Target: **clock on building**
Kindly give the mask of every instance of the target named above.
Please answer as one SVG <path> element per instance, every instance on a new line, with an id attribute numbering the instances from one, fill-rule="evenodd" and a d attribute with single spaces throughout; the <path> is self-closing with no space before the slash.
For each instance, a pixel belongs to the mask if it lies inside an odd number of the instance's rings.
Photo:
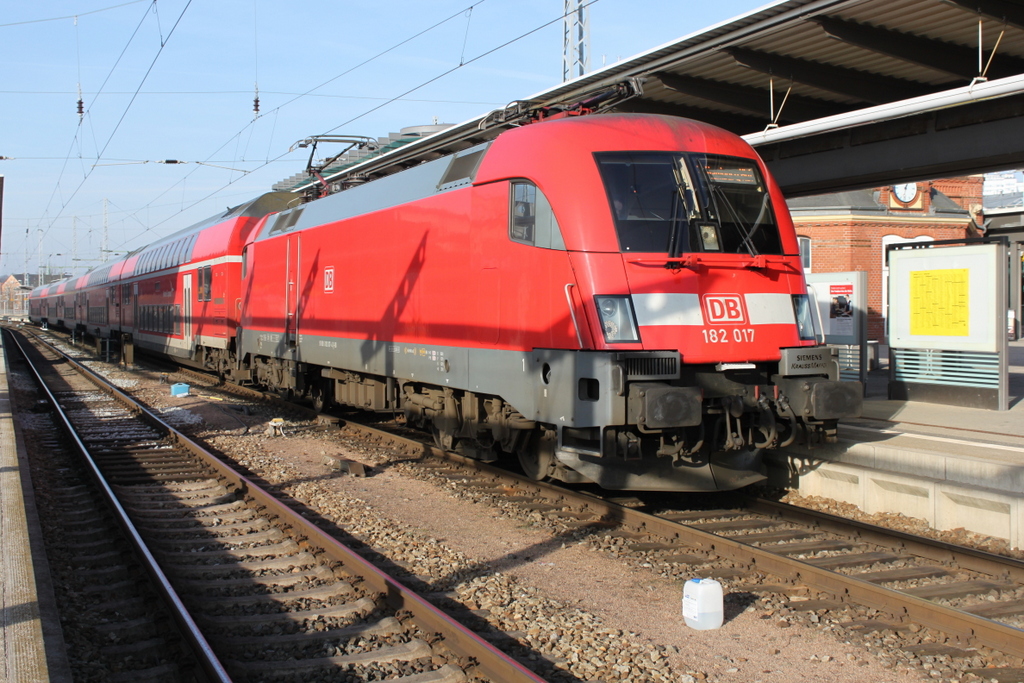
<path id="1" fill-rule="evenodd" d="M 915 199 L 918 193 L 918 188 L 917 183 L 904 183 L 904 184 L 893 185 L 892 191 L 897 200 L 898 200 L 904 204 L 909 204 Z"/>

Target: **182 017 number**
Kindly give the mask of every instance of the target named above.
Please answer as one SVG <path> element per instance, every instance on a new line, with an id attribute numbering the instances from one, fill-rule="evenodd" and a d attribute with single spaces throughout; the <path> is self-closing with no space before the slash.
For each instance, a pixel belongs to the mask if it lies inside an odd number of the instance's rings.
<path id="1" fill-rule="evenodd" d="M 754 341 L 756 331 L 752 328 L 732 328 L 731 331 L 724 328 L 716 329 L 708 329 L 706 328 L 702 330 L 705 343 L 726 343 L 730 342 L 743 343 L 749 343 Z"/>

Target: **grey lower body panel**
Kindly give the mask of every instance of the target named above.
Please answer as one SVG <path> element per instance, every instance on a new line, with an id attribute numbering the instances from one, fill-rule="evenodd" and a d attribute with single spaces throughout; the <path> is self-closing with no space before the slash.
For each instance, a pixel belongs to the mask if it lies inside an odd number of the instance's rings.
<path id="1" fill-rule="evenodd" d="M 626 460 L 603 457 L 592 453 L 562 448 L 556 452 L 557 459 L 563 464 L 578 472 L 605 489 L 618 490 L 674 491 L 685 492 L 710 492 L 737 489 L 766 480 L 766 470 L 761 460 L 761 451 L 738 451 L 712 454 L 710 463 L 691 464 L 687 463 L 678 464 L 669 458 Z"/>
<path id="2" fill-rule="evenodd" d="M 524 350 L 476 348 L 299 334 L 290 336 L 279 332 L 242 330 L 239 339 L 240 357 L 264 357 L 309 365 L 306 372 L 322 366 L 360 375 L 500 397 L 526 419 L 557 428 L 559 446 L 556 455 L 562 465 L 611 490 L 714 491 L 736 489 L 765 479 L 759 450 L 734 450 L 703 456 L 697 464 L 684 458 L 654 457 L 652 452 L 637 458 L 625 458 L 576 447 L 580 440 L 596 443 L 605 427 L 631 429 L 625 371 L 615 352 L 544 349 Z M 687 408 L 682 426 L 697 426 L 702 419 L 699 393 Z M 660 404 L 652 398 L 643 404 L 654 416 Z M 649 391 L 662 386 L 652 379 L 642 386 Z M 674 387 L 669 397 L 689 389 Z M 566 435 L 566 429 L 576 430 L 571 441 Z"/>
<path id="3" fill-rule="evenodd" d="M 544 349 L 529 351 L 475 348 L 370 340 L 361 340 L 300 334 L 293 346 L 286 335 L 280 333 L 242 330 L 239 347 L 242 355 L 263 356 L 397 379 L 404 382 L 417 382 L 501 397 L 527 418 L 554 425 L 573 427 L 594 427 L 625 422 L 625 398 L 613 390 L 613 365 L 611 353 Z M 589 389 L 581 399 L 580 382 L 586 382 Z"/>

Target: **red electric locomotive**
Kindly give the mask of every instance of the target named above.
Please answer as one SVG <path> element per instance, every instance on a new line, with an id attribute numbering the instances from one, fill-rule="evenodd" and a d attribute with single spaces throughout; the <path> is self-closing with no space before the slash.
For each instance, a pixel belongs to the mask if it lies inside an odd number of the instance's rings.
<path id="1" fill-rule="evenodd" d="M 834 436 L 837 419 L 859 414 L 862 389 L 858 383 L 842 383 L 831 351 L 817 342 L 793 226 L 780 191 L 753 150 L 738 137 L 711 126 L 671 117 L 609 114 L 549 121 L 506 131 L 493 141 L 270 216 L 252 234 L 243 254 L 243 304 L 238 362 L 244 378 L 269 387 L 377 411 L 403 411 L 409 422 L 431 428 L 439 445 L 489 460 L 501 450 L 517 454 L 528 475 L 574 481 L 591 480 L 611 489 L 720 490 L 737 488 L 761 480 L 761 450 L 789 444 L 802 431 L 817 439 Z"/>
<path id="2" fill-rule="evenodd" d="M 778 188 L 753 150 L 743 140 L 714 126 L 664 116 L 601 114 L 540 122 L 506 131 L 492 141 L 308 203 L 276 192 L 131 255 L 104 277 L 85 276 L 78 285 L 124 303 L 108 334 L 131 334 L 135 343 L 219 370 L 237 380 L 312 399 L 319 407 L 334 403 L 403 414 L 410 423 L 429 428 L 440 446 L 486 460 L 514 452 L 530 477 L 596 482 L 608 489 L 703 491 L 734 489 L 763 479 L 761 452 L 790 444 L 803 432 L 810 439 L 831 439 L 838 419 L 860 413 L 861 384 L 839 382 L 837 362 L 817 338 L 793 226 Z M 46 319 L 47 290 L 33 292 L 33 319 Z"/>

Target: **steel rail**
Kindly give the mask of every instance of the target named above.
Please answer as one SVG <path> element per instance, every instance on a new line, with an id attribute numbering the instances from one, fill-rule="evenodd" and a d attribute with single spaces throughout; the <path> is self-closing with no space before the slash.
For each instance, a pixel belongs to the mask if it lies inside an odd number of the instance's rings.
<path id="1" fill-rule="evenodd" d="M 843 574 L 820 568 L 800 560 L 776 554 L 764 549 L 627 507 L 590 495 L 569 490 L 544 482 L 539 482 L 481 462 L 437 449 L 422 442 L 356 422 L 342 421 L 348 426 L 403 442 L 422 455 L 431 455 L 494 477 L 513 481 L 519 487 L 533 489 L 538 497 L 562 505 L 573 503 L 591 508 L 607 522 L 615 522 L 721 556 L 834 595 L 839 600 L 853 602 L 876 609 L 901 621 L 908 619 L 943 632 L 976 646 L 985 645 L 1010 655 L 1024 657 L 1024 632 L 1013 627 Z M 856 528 L 861 537 L 870 542 L 890 546 L 893 538 L 897 538 L 907 551 L 933 560 L 957 562 L 960 567 L 985 573 L 1017 576 L 1019 568 L 1024 564 L 1010 558 L 1005 561 L 994 555 L 853 521 L 833 519 L 829 522 L 835 529 L 840 525 Z M 825 513 L 813 513 L 819 522 L 825 523 Z M 952 557 L 954 547 L 958 557 Z"/>
<path id="2" fill-rule="evenodd" d="M 976 646 L 987 646 L 1011 656 L 1024 657 L 1024 631 L 989 619 L 942 605 L 857 578 L 817 567 L 804 561 L 773 553 L 768 550 L 617 504 L 600 498 L 537 481 L 452 453 L 441 451 L 426 444 L 358 423 L 347 423 L 363 430 L 403 441 L 435 456 L 491 476 L 510 480 L 522 488 L 533 489 L 538 497 L 560 505 L 576 504 L 590 508 L 606 522 L 615 522 L 725 558 L 747 564 L 750 568 L 767 572 L 833 595 L 840 601 L 855 603 L 878 610 L 900 621 L 909 620 L 940 631 Z M 930 539 L 917 538 L 914 547 L 924 547 Z M 965 549 L 966 554 L 979 559 L 986 554 Z M 876 526 L 872 532 L 885 536 L 888 531 Z M 870 525 L 853 523 L 865 533 Z M 892 534 L 909 543 L 909 536 L 897 533 Z M 1017 567 L 1016 560 L 1011 560 L 1008 566 Z"/>
<path id="3" fill-rule="evenodd" d="M 914 555 L 937 561 L 954 563 L 960 568 L 990 575 L 1003 577 L 1024 583 L 1024 561 L 990 552 L 886 528 L 855 520 L 839 518 L 830 514 L 758 497 L 748 498 L 751 511 L 780 514 L 788 520 L 796 518 L 830 531 L 848 534 L 850 529 L 856 530 L 858 537 L 873 544 L 902 549 Z"/>
<path id="4" fill-rule="evenodd" d="M 421 628 L 441 636 L 445 646 L 457 655 L 475 660 L 475 668 L 483 677 L 504 683 L 545 683 L 542 679 L 515 660 L 494 647 L 407 587 L 382 571 L 355 552 L 304 518 L 279 499 L 236 471 L 128 395 L 105 380 L 102 376 L 48 344 L 45 340 L 39 339 L 90 381 L 157 428 L 163 430 L 181 446 L 199 458 L 235 487 L 239 495 L 248 496 L 285 524 L 300 532 L 308 543 L 324 550 L 326 556 L 342 564 L 364 579 L 394 610 L 408 610 Z"/>
<path id="5" fill-rule="evenodd" d="M 230 683 L 231 679 L 166 576 L 104 477 L 88 449 L 78 435 L 64 411 L 16 336 L 9 330 L 4 330 L 5 335 L 21 355 L 86 465 L 90 475 L 96 483 L 138 558 L 153 581 L 157 590 L 207 676 L 213 681 Z M 4 344 L 4 348 L 11 348 L 10 344 Z"/>

